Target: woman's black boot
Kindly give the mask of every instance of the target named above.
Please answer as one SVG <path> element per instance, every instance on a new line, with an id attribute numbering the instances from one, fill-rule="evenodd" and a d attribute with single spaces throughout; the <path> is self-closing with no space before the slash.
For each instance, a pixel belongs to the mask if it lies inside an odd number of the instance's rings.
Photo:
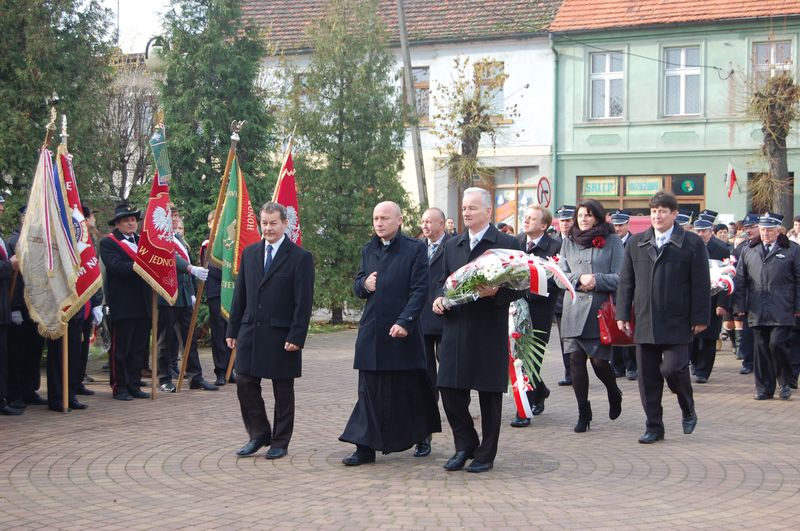
<path id="1" fill-rule="evenodd" d="M 590 423 L 592 419 L 592 415 L 591 406 L 589 401 L 579 404 L 579 418 L 573 430 L 577 433 L 581 433 L 587 431 L 590 427 Z"/>

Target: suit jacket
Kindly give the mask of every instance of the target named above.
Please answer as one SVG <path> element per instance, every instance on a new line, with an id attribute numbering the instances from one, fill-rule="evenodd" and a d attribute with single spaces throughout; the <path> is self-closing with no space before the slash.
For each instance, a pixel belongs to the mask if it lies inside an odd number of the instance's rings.
<path id="1" fill-rule="evenodd" d="M 379 371 L 425 369 L 427 365 L 420 315 L 427 300 L 430 281 L 426 245 L 421 241 L 399 233 L 387 247 L 376 235 L 362 249 L 361 265 L 353 286 L 354 294 L 367 301 L 360 322 L 355 348 L 354 368 L 360 370 Z M 402 326 L 409 334 L 403 338 L 391 338 L 388 331 L 395 324 Z M 364 280 L 373 272 L 377 272 L 377 283 L 375 292 L 366 291 Z"/>
<path id="2" fill-rule="evenodd" d="M 730 304 L 728 295 L 724 293 L 719 293 L 712 296 L 708 328 L 697 336 L 704 339 L 711 339 L 716 340 L 719 336 L 722 326 L 722 316 L 716 316 L 716 307 L 730 308 Z M 726 243 L 713 235 L 706 246 L 709 259 L 720 260 L 724 260 L 730 258 L 730 249 Z"/>
<path id="3" fill-rule="evenodd" d="M 286 237 L 275 254 L 269 270 L 264 273 L 265 241 L 260 241 L 245 248 L 240 264 L 239 274 L 236 280 L 226 337 L 237 339 L 236 372 L 255 377 L 274 379 L 289 379 L 301 376 L 302 351 L 307 335 L 313 305 L 314 267 L 312 255 Z M 283 348 L 286 341 L 302 347 L 300 351 L 288 352 Z"/>
<path id="4" fill-rule="evenodd" d="M 200 256 L 200 264 L 208 268 L 208 277 L 205 283 L 205 293 L 206 299 L 217 298 L 221 298 L 221 288 L 222 272 L 221 268 L 213 264 L 208 260 L 206 255 L 209 251 L 208 246 L 210 245 L 207 240 L 201 247 Z"/>
<path id="5" fill-rule="evenodd" d="M 147 319 L 151 314 L 151 287 L 133 270 L 134 260 L 119 246 L 122 245 L 109 236 L 105 236 L 100 243 L 100 257 L 105 267 L 107 290 L 105 294 L 111 321 L 116 321 L 124 319 Z M 115 228 L 113 234 L 122 239 L 122 234 Z M 137 234 L 133 237 L 138 245 L 139 235 Z"/>
<path id="6" fill-rule="evenodd" d="M 432 311 L 433 301 L 436 299 L 437 287 L 436 283 L 441 276 L 444 263 L 444 250 L 445 244 L 452 236 L 445 231 L 443 239 L 436 251 L 428 262 L 431 282 L 429 287 L 427 299 L 423 307 L 421 316 L 423 332 L 424 335 L 442 336 L 443 318 Z"/>
<path id="7" fill-rule="evenodd" d="M 791 326 L 795 324 L 794 312 L 800 312 L 800 245 L 790 241 L 785 235 L 780 235 L 767 256 L 760 238 L 750 243 L 741 254 L 734 280 L 735 286 L 734 295 L 734 312 L 747 314 L 749 326 Z"/>
<path id="8" fill-rule="evenodd" d="M 548 281 L 548 296 L 545 297 L 527 292 L 525 296 L 528 301 L 532 324 L 532 330 L 541 330 L 548 339 L 551 327 L 557 300 L 563 297 L 563 290 L 559 288 L 555 281 L 551 277 Z M 530 254 L 542 258 L 552 257 L 561 251 L 561 242 L 545 234 Z M 526 250 L 527 236 L 523 233 L 518 238 L 522 249 Z"/>
<path id="9" fill-rule="evenodd" d="M 445 312 L 442 339 L 439 351 L 439 369 L 437 383 L 439 387 L 462 389 L 472 389 L 489 392 L 505 392 L 508 382 L 508 310 L 510 302 L 524 296 L 524 292 L 505 288 L 501 288 L 496 295 L 453 307 Z M 520 250 L 519 240 L 513 236 L 501 233 L 491 224 L 484 236 L 474 249 L 470 251 L 470 240 L 468 231 L 450 239 L 445 246 L 445 262 L 441 276 L 437 282 L 438 288 L 437 296 L 442 295 L 444 282 L 450 274 L 490 249 L 505 249 Z"/>
<path id="10" fill-rule="evenodd" d="M 563 311 L 561 325 L 561 335 L 566 338 L 580 337 L 590 339 L 600 338 L 597 313 L 601 305 L 617 290 L 624 254 L 624 247 L 619 237 L 612 233 L 606 236 L 606 244 L 601 248 L 590 247 L 584 248 L 568 238 L 562 242 L 560 266 L 576 291 L 575 301 L 567 301 L 568 294 L 564 292 Z M 595 274 L 596 289 L 589 292 L 577 290 L 580 285 L 579 277 L 584 274 Z"/>
<path id="11" fill-rule="evenodd" d="M 12 254 L 7 244 L 6 247 L 6 255 L 5 260 L 0 256 L 0 327 L 11 323 L 10 318 L 11 306 L 8 294 L 10 288 L 10 284 L 13 274 L 13 270 L 9 260 Z M 1 349 L 5 346 L 0 346 Z M 1 398 L 5 395 L 0 395 Z M 0 385 L 6 385 L 4 383 Z"/>
<path id="12" fill-rule="evenodd" d="M 708 324 L 710 312 L 710 283 L 707 250 L 701 238 L 684 230 L 675 222 L 671 237 L 661 252 L 657 251 L 653 227 L 632 237 L 626 247 L 617 293 L 616 308 L 617 320 L 630 321 L 635 310 L 635 330 L 634 339 L 636 343 L 674 345 L 691 343 L 693 339 L 692 325 Z"/>

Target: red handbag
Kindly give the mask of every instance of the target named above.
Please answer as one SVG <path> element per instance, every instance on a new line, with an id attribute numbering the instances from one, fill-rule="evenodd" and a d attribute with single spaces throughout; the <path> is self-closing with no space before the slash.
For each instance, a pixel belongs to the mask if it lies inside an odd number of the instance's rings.
<path id="1" fill-rule="evenodd" d="M 601 304 L 597 316 L 598 320 L 601 344 L 608 346 L 631 346 L 635 344 L 633 339 L 634 327 L 633 317 L 630 323 L 630 334 L 619 329 L 616 320 L 616 307 L 611 295 L 609 299 Z"/>

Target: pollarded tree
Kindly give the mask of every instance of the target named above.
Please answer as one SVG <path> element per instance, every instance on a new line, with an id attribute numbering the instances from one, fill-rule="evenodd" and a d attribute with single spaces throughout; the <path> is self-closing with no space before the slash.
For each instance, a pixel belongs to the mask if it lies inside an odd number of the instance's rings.
<path id="1" fill-rule="evenodd" d="M 372 234 L 371 219 L 372 209 L 379 201 L 392 200 L 404 207 L 408 205 L 407 195 L 398 178 L 402 168 L 403 110 L 395 58 L 388 49 L 386 31 L 378 15 L 378 2 L 374 0 L 328 0 L 323 17 L 309 28 L 314 50 L 309 67 L 303 72 L 293 74 L 293 105 L 289 112 L 292 123 L 297 127 L 298 145 L 296 157 L 304 246 L 314 253 L 317 266 L 315 305 L 332 310 L 332 323 L 342 322 L 344 306 L 356 301 L 352 292 L 352 283 L 358 269 L 361 247 Z"/>

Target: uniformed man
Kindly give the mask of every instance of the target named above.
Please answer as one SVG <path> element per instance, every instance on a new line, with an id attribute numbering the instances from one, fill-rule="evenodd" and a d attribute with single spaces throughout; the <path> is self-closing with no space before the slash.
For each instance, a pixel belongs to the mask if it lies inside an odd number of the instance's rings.
<path id="1" fill-rule="evenodd" d="M 737 347 L 736 354 L 737 359 L 743 361 L 739 373 L 745 375 L 752 373 L 754 364 L 754 346 L 752 329 L 749 326 L 746 318 L 741 318 L 734 315 L 735 323 L 741 323 L 741 328 L 730 332 L 735 334 Z M 744 250 L 748 248 L 752 242 L 760 239 L 758 224 L 759 215 L 753 212 L 749 212 L 742 221 L 742 226 L 747 235 L 747 239 L 739 244 L 732 252 L 737 264 L 741 260 L 741 256 Z"/>
<path id="2" fill-rule="evenodd" d="M 694 213 L 692 210 L 679 209 L 675 221 L 677 224 L 687 230 L 692 227 L 690 224 Z"/>
<path id="3" fill-rule="evenodd" d="M 554 313 L 559 334 L 559 340 L 565 372 L 564 379 L 558 381 L 558 386 L 571 386 L 572 382 L 570 372 L 570 364 L 569 355 L 564 353 L 563 345 L 563 341 L 561 337 L 561 320 L 563 308 L 563 290 L 559 290 L 557 293 Z M 568 235 L 574 223 L 575 206 L 571 205 L 562 205 L 556 212 L 556 218 L 558 221 L 558 233 L 556 239 L 560 242 L 564 240 Z"/>
<path id="4" fill-rule="evenodd" d="M 628 380 L 634 381 L 638 377 L 635 352 L 635 347 L 631 346 L 629 347 L 612 347 L 612 356 L 611 361 L 616 377 L 626 376 Z M 629 211 L 617 209 L 612 212 L 610 216 L 611 223 L 617 235 L 625 247 L 633 234 L 629 230 L 630 219 L 631 215 Z"/>

